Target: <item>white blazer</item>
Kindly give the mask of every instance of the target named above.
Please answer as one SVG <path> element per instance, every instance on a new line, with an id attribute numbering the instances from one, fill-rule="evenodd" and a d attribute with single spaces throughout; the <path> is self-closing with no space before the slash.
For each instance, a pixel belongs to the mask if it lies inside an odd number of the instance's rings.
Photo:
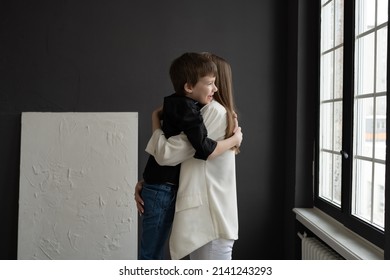
<path id="1" fill-rule="evenodd" d="M 175 165 L 182 162 L 177 196 L 175 213 L 170 240 L 170 251 L 172 259 L 181 259 L 200 247 L 213 240 L 218 238 L 238 240 L 238 221 L 236 187 L 235 152 L 230 150 L 213 159 L 205 161 L 193 158 L 195 151 L 184 134 L 171 137 L 167 140 L 159 128 L 153 134 L 147 146 L 146 151 L 154 156 L 160 165 Z M 210 138 L 218 141 L 224 139 L 227 122 L 226 109 L 215 100 L 201 109 L 205 124 Z"/>

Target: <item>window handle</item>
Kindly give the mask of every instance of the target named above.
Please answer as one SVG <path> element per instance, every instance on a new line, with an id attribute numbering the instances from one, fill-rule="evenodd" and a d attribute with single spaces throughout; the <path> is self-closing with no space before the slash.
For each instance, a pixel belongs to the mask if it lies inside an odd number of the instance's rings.
<path id="1" fill-rule="evenodd" d="M 344 159 L 348 159 L 349 156 L 348 153 L 342 150 L 341 149 L 340 153 L 343 157 Z"/>

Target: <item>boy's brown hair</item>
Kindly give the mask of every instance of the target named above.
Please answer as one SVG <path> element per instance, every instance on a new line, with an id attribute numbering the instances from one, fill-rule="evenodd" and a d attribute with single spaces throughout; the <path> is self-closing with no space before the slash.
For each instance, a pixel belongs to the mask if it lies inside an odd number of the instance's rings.
<path id="1" fill-rule="evenodd" d="M 169 73 L 174 89 L 176 93 L 181 95 L 185 95 L 185 91 L 184 86 L 187 82 L 190 85 L 195 86 L 199 79 L 206 76 L 211 76 L 215 77 L 217 74 L 217 67 L 213 61 L 208 57 L 204 55 L 197 53 L 193 53 L 189 52 L 183 54 L 172 62 Z"/>

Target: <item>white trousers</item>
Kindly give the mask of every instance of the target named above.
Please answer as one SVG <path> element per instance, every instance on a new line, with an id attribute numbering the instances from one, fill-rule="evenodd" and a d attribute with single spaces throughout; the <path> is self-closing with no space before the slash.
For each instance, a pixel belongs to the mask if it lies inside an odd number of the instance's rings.
<path id="1" fill-rule="evenodd" d="M 190 254 L 190 259 L 193 260 L 231 260 L 232 258 L 232 252 L 234 241 L 235 240 L 221 239 L 217 239 L 208 243 L 194 251 Z"/>

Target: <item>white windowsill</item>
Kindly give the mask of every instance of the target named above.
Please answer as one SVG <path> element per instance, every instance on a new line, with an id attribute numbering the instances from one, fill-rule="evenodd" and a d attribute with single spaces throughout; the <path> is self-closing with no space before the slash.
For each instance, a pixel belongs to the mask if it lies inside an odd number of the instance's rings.
<path id="1" fill-rule="evenodd" d="M 342 256 L 348 260 L 384 260 L 384 251 L 348 229 L 336 220 L 334 219 L 317 208 L 294 208 L 293 211 L 296 215 L 296 219 Z"/>

